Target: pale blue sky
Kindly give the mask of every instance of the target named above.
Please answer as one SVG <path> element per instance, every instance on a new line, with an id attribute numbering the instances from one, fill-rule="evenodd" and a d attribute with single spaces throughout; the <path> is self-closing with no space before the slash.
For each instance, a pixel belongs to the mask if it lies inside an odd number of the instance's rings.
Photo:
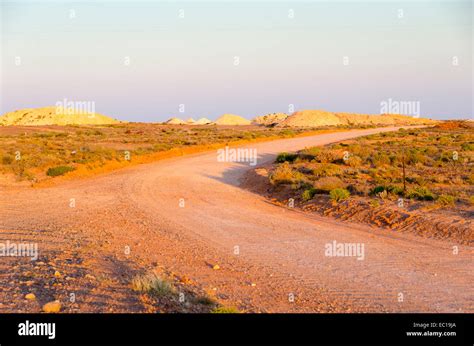
<path id="1" fill-rule="evenodd" d="M 17 109 L 52 105 L 63 99 L 95 102 L 96 111 L 125 120 L 136 121 L 161 121 L 173 116 L 198 118 L 203 116 L 213 119 L 224 113 L 233 113 L 248 117 L 274 112 L 287 112 L 290 103 L 297 109 L 315 109 L 376 114 L 380 112 L 380 103 L 388 99 L 420 102 L 421 115 L 438 118 L 473 118 L 472 1 L 335 1 L 225 1 L 17 1 L 1 1 L 1 113 Z M 343 66 L 343 56 L 349 57 L 349 65 Z M 185 113 L 179 113 L 179 104 L 185 104 Z M 21 65 L 15 65 L 15 57 L 21 57 Z M 236 55 L 240 60 L 239 65 L 233 66 Z M 130 65 L 124 65 L 125 57 L 130 57 Z M 459 64 L 453 67 L 453 57 L 457 57 Z M 184 18 L 180 18 L 180 10 L 184 10 Z M 295 18 L 289 18 L 290 9 Z M 70 17 L 72 9 L 76 17 Z"/>

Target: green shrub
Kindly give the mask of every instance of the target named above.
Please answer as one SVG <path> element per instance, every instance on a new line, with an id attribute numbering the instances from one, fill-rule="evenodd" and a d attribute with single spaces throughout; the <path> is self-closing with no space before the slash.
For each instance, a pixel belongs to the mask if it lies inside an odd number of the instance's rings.
<path id="1" fill-rule="evenodd" d="M 410 149 L 407 155 L 406 161 L 408 165 L 409 164 L 424 163 L 426 160 L 424 154 L 417 149 Z"/>
<path id="2" fill-rule="evenodd" d="M 422 187 L 417 187 L 419 188 L 412 189 L 408 192 L 407 197 L 411 199 L 415 199 L 425 201 L 431 201 L 435 199 L 436 197 L 429 189 Z"/>
<path id="3" fill-rule="evenodd" d="M 351 156 L 345 161 L 346 165 L 351 166 L 349 167 L 355 168 L 359 167 L 362 165 L 363 161 L 359 156 L 354 156 L 356 155 L 352 156 Z"/>
<path id="4" fill-rule="evenodd" d="M 379 199 L 371 199 L 369 203 L 372 208 L 375 208 L 380 206 L 380 202 Z"/>
<path id="5" fill-rule="evenodd" d="M 75 170 L 75 168 L 70 166 L 55 166 L 57 167 L 52 167 L 48 169 L 46 173 L 49 176 L 53 176 L 51 177 L 63 175 L 67 173 L 68 172 Z"/>
<path id="6" fill-rule="evenodd" d="M 148 273 L 150 274 L 140 275 L 135 277 L 132 281 L 132 286 L 133 290 L 137 291 L 151 294 L 157 296 L 162 296 L 171 294 L 175 292 L 174 288 L 169 282 L 162 279 L 155 273 Z"/>
<path id="7" fill-rule="evenodd" d="M 332 190 L 339 188 L 345 188 L 346 186 L 344 182 L 340 179 L 336 177 L 323 177 L 315 182 L 313 186 L 316 190 L 316 193 L 328 193 Z"/>
<path id="8" fill-rule="evenodd" d="M 276 163 L 290 162 L 290 163 L 295 161 L 298 156 L 297 154 L 293 153 L 288 153 L 284 152 L 279 154 L 278 155 L 276 159 Z"/>
<path id="9" fill-rule="evenodd" d="M 211 311 L 211 313 L 226 314 L 233 314 L 238 313 L 240 312 L 236 309 L 232 307 L 217 307 Z"/>
<path id="10" fill-rule="evenodd" d="M 374 187 L 369 194 L 372 195 L 376 195 L 376 196 L 385 191 L 388 193 L 392 193 L 398 195 L 404 194 L 403 193 L 403 189 L 400 187 L 390 185 L 386 186 L 385 185 L 381 185 Z"/>
<path id="11" fill-rule="evenodd" d="M 195 300 L 194 301 L 198 304 L 209 306 L 217 304 L 216 303 L 213 299 L 207 296 L 202 296 L 195 298 Z"/>
<path id="12" fill-rule="evenodd" d="M 286 129 L 281 131 L 280 130 L 280 134 L 286 137 L 293 137 L 297 134 L 292 130 Z"/>
<path id="13" fill-rule="evenodd" d="M 339 175 L 343 173 L 343 169 L 339 166 L 335 164 L 328 163 L 324 163 L 322 164 L 318 164 L 316 168 L 313 169 L 313 174 L 319 177 L 322 177 Z"/>
<path id="14" fill-rule="evenodd" d="M 461 146 L 462 150 L 467 151 L 474 151 L 474 143 L 463 143 Z"/>
<path id="15" fill-rule="evenodd" d="M 316 189 L 312 188 L 308 188 L 310 189 L 306 189 L 302 194 L 302 196 L 301 196 L 304 201 L 307 201 L 312 199 L 316 193 Z"/>
<path id="16" fill-rule="evenodd" d="M 324 163 L 332 163 L 336 161 L 341 160 L 342 156 L 342 155 L 339 151 L 328 149 L 325 148 L 319 152 L 315 155 L 315 159 L 317 162 Z"/>
<path id="17" fill-rule="evenodd" d="M 350 193 L 348 190 L 340 188 L 337 188 L 330 191 L 330 198 L 335 201 L 338 202 L 346 199 L 350 197 Z"/>
<path id="18" fill-rule="evenodd" d="M 437 204 L 441 205 L 442 206 L 454 206 L 455 204 L 455 197 L 448 195 L 440 195 L 437 200 Z"/>
<path id="19" fill-rule="evenodd" d="M 390 157 L 387 155 L 383 153 L 376 153 L 375 155 L 368 159 L 370 160 L 374 167 L 379 167 L 385 165 L 389 165 L 391 162 Z"/>
<path id="20" fill-rule="evenodd" d="M 284 184 L 293 184 L 302 182 L 306 177 L 301 173 L 292 169 L 288 162 L 284 162 L 283 164 L 279 165 L 269 177 L 271 183 L 275 185 Z"/>

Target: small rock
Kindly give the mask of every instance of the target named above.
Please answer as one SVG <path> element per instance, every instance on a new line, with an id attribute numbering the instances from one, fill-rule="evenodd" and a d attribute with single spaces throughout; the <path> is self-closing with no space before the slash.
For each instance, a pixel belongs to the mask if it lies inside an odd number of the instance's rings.
<path id="1" fill-rule="evenodd" d="M 179 278 L 180 282 L 186 284 L 192 283 L 191 282 L 191 281 L 187 276 L 183 275 L 183 276 Z"/>
<path id="2" fill-rule="evenodd" d="M 44 312 L 49 313 L 56 313 L 60 311 L 61 307 L 59 300 L 54 301 L 50 302 L 49 302 L 45 304 L 42 308 Z"/>
<path id="3" fill-rule="evenodd" d="M 54 275 L 56 278 L 60 278 L 61 276 L 60 272 L 59 271 L 55 271 Z"/>
<path id="4" fill-rule="evenodd" d="M 88 274 L 87 274 L 86 273 L 85 278 L 93 280 L 97 279 L 92 275 Z"/>
<path id="5" fill-rule="evenodd" d="M 256 283 L 251 283 L 251 286 L 254 287 L 256 286 Z"/>
<path id="6" fill-rule="evenodd" d="M 214 270 L 219 270 L 220 268 L 221 267 L 217 264 L 216 264 L 211 268 Z"/>
<path id="7" fill-rule="evenodd" d="M 36 298 L 36 296 L 32 293 L 27 294 L 25 295 L 25 299 L 30 300 L 35 300 Z"/>

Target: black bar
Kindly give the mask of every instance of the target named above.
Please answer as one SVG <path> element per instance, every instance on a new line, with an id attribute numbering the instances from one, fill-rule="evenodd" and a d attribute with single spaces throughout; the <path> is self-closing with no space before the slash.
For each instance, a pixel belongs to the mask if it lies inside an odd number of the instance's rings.
<path id="1" fill-rule="evenodd" d="M 39 344 L 54 345 L 103 344 L 127 344 L 132 345 L 155 344 L 200 344 L 213 345 L 236 344 L 301 345 L 305 344 L 318 345 L 404 345 L 408 344 L 425 345 L 474 345 L 474 319 L 472 314 L 185 314 L 13 314 L 0 315 L 0 345 Z M 18 336 L 19 324 L 27 321 L 36 323 L 55 322 L 55 339 L 50 339 L 46 336 Z M 431 333 L 436 332 L 455 332 L 456 336 L 408 336 L 407 332 Z M 418 328 L 413 323 L 419 323 Z"/>

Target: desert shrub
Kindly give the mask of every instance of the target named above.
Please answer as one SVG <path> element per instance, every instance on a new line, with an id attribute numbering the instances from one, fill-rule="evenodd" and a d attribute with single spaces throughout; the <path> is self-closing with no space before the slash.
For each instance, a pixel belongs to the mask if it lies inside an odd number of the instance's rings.
<path id="1" fill-rule="evenodd" d="M 350 194 L 351 193 L 347 190 L 342 188 L 337 188 L 330 191 L 330 198 L 335 201 L 338 202 L 346 199 L 349 198 Z"/>
<path id="2" fill-rule="evenodd" d="M 474 174 L 469 174 L 471 175 L 467 176 L 467 180 L 470 184 L 474 184 Z"/>
<path id="3" fill-rule="evenodd" d="M 417 149 L 410 149 L 407 154 L 406 160 L 407 164 L 412 164 L 423 163 L 425 162 L 425 158 L 424 154 Z"/>
<path id="4" fill-rule="evenodd" d="M 461 146 L 462 150 L 467 151 L 474 151 L 474 143 L 465 143 L 461 144 Z"/>
<path id="5" fill-rule="evenodd" d="M 350 186 L 349 185 L 348 189 L 351 193 L 352 194 L 365 196 L 369 195 L 371 190 L 369 186 L 365 185 L 366 184 L 362 185 L 355 184 Z"/>
<path id="6" fill-rule="evenodd" d="M 444 145 L 446 145 L 450 144 L 451 140 L 452 139 L 447 136 L 443 136 L 438 138 L 439 144 Z"/>
<path id="7" fill-rule="evenodd" d="M 379 199 L 371 199 L 369 203 L 369 205 L 373 208 L 375 208 L 380 206 L 380 202 Z"/>
<path id="8" fill-rule="evenodd" d="M 319 147 L 312 147 L 310 148 L 305 148 L 305 149 L 300 151 L 299 154 L 302 159 L 310 161 L 315 159 L 316 155 L 323 150 Z"/>
<path id="9" fill-rule="evenodd" d="M 293 130 L 287 129 L 280 131 L 280 134 L 286 137 L 294 137 L 296 134 Z"/>
<path id="10" fill-rule="evenodd" d="M 213 299 L 207 296 L 200 296 L 194 299 L 195 303 L 208 306 L 214 305 L 217 303 Z"/>
<path id="11" fill-rule="evenodd" d="M 132 281 L 132 286 L 133 290 L 141 292 L 149 293 L 158 296 L 162 296 L 174 293 L 174 289 L 172 285 L 167 281 L 162 279 L 155 273 L 148 273 L 150 274 L 140 275 L 135 277 Z"/>
<path id="12" fill-rule="evenodd" d="M 387 199 L 388 199 L 389 193 L 386 191 L 388 190 L 384 190 L 382 191 L 378 193 L 377 192 L 377 196 L 384 200 Z"/>
<path id="13" fill-rule="evenodd" d="M 470 196 L 469 199 L 469 203 L 474 206 L 474 195 L 472 196 Z"/>
<path id="14" fill-rule="evenodd" d="M 235 314 L 240 312 L 236 309 L 232 307 L 217 307 L 211 311 L 211 313 L 226 314 Z"/>
<path id="15" fill-rule="evenodd" d="M 271 183 L 276 185 L 283 184 L 291 184 L 298 183 L 305 180 L 305 176 L 301 173 L 292 169 L 288 162 L 284 162 L 284 163 L 278 166 L 269 177 Z"/>
<path id="16" fill-rule="evenodd" d="M 314 160 L 319 163 L 332 163 L 341 159 L 343 155 L 339 151 L 326 148 L 313 147 L 313 148 L 304 149 L 301 153 L 302 157 L 308 160 Z"/>
<path id="17" fill-rule="evenodd" d="M 313 188 L 309 188 L 304 191 L 301 196 L 304 201 L 306 201 L 311 200 L 314 196 L 316 194 L 317 190 Z"/>
<path id="18" fill-rule="evenodd" d="M 390 158 L 387 154 L 378 152 L 380 153 L 377 153 L 370 158 L 369 159 L 373 166 L 375 167 L 379 167 L 385 165 L 389 165 L 391 162 Z"/>
<path id="19" fill-rule="evenodd" d="M 415 188 L 408 191 L 407 196 L 408 198 L 413 199 L 428 201 L 433 201 L 436 197 L 430 190 L 424 187 L 417 187 L 419 188 Z"/>
<path id="20" fill-rule="evenodd" d="M 440 205 L 443 206 L 454 206 L 455 204 L 455 197 L 448 195 L 447 195 L 444 194 L 439 196 L 436 202 Z"/>
<path id="21" fill-rule="evenodd" d="M 438 154 L 439 150 L 436 146 L 428 146 L 424 148 L 424 154 L 430 157 L 434 157 Z"/>
<path id="22" fill-rule="evenodd" d="M 346 186 L 344 182 L 340 179 L 336 177 L 324 177 L 314 182 L 314 189 L 315 187 L 317 193 L 328 193 L 332 190 L 340 188 L 345 188 Z"/>
<path id="23" fill-rule="evenodd" d="M 2 164 L 5 165 L 10 165 L 13 161 L 13 157 L 9 155 L 6 155 L 2 157 Z"/>
<path id="24" fill-rule="evenodd" d="M 375 187 L 370 191 L 370 193 L 368 194 L 377 196 L 381 193 L 385 191 L 388 193 L 392 193 L 398 195 L 404 194 L 403 193 L 403 189 L 400 187 L 390 185 L 386 186 L 384 185 L 380 185 Z"/>
<path id="25" fill-rule="evenodd" d="M 330 163 L 335 162 L 342 159 L 342 155 L 339 151 L 327 149 L 322 151 L 317 155 L 316 160 L 317 160 L 322 163 Z"/>
<path id="26" fill-rule="evenodd" d="M 444 153 L 443 151 L 439 157 L 438 161 L 441 162 L 452 162 L 453 160 L 453 152 L 451 151 L 447 152 L 445 151 Z"/>
<path id="27" fill-rule="evenodd" d="M 356 168 L 362 165 L 363 161 L 359 156 L 353 155 L 352 155 L 345 161 L 346 165 L 347 165 L 353 168 Z"/>
<path id="28" fill-rule="evenodd" d="M 290 163 L 295 161 L 298 156 L 297 154 L 293 153 L 288 153 L 284 152 L 279 154 L 278 155 L 276 159 L 276 163 L 290 162 Z"/>
<path id="29" fill-rule="evenodd" d="M 403 128 L 400 128 L 398 131 L 398 136 L 403 137 L 407 135 L 407 130 Z"/>
<path id="30" fill-rule="evenodd" d="M 63 175 L 67 173 L 68 172 L 75 170 L 75 168 L 71 166 L 55 166 L 57 167 L 52 167 L 48 169 L 46 173 L 49 176 L 53 176 L 51 177 Z"/>
<path id="31" fill-rule="evenodd" d="M 343 173 L 343 169 L 339 166 L 335 164 L 327 163 L 323 163 L 325 164 L 321 164 L 317 165 L 317 167 L 313 169 L 313 174 L 319 177 L 332 176 L 339 175 Z"/>

